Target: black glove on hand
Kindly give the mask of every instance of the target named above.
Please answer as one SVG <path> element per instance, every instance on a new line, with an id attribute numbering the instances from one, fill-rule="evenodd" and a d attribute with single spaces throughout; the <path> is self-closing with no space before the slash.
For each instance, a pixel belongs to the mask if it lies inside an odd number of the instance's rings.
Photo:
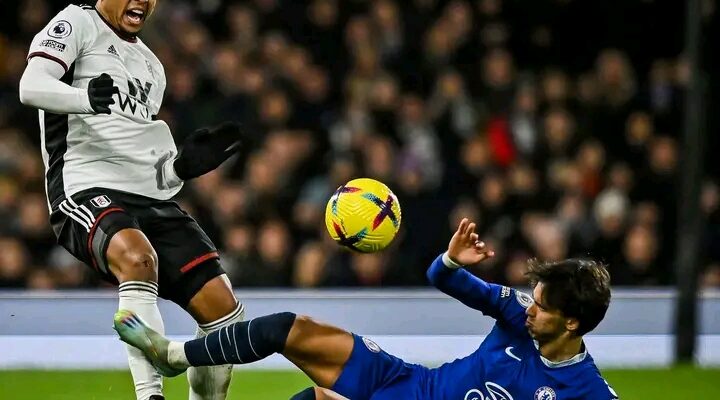
<path id="1" fill-rule="evenodd" d="M 226 122 L 216 127 L 209 129 L 205 128 L 196 131 L 188 137 L 174 162 L 174 168 L 178 177 L 183 180 L 193 179 L 214 170 L 240 149 L 241 140 L 239 127 L 236 123 Z"/>
<path id="2" fill-rule="evenodd" d="M 118 87 L 114 85 L 112 78 L 106 73 L 104 73 L 99 76 L 90 80 L 88 87 L 88 94 L 90 103 L 93 110 L 98 114 L 110 114 L 111 112 L 109 108 L 110 105 L 115 103 L 114 99 L 112 98 L 113 94 L 119 93 Z"/>

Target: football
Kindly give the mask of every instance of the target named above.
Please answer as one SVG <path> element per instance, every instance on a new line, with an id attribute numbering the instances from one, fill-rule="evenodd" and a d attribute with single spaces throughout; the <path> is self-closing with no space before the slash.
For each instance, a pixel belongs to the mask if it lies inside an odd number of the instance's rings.
<path id="1" fill-rule="evenodd" d="M 338 188 L 329 200 L 326 207 L 325 220 L 327 229 L 331 237 L 339 244 L 352 250 L 364 253 L 370 253 L 379 251 L 387 247 L 392 241 L 398 232 L 401 222 L 401 209 L 397 198 L 391 190 L 383 183 L 373 179 L 365 178 L 358 178 L 350 181 Z"/>

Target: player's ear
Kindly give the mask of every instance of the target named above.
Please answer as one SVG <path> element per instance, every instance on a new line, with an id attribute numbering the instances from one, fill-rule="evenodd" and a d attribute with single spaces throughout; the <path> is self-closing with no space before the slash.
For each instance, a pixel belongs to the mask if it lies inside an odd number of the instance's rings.
<path id="1" fill-rule="evenodd" d="M 574 334 L 579 328 L 580 323 L 578 319 L 576 318 L 566 318 L 565 321 L 565 326 L 566 330 L 573 333 Z"/>

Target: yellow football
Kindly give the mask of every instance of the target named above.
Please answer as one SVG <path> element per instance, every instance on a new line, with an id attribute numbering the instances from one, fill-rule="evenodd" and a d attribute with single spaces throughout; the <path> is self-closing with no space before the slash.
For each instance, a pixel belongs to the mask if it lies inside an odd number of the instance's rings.
<path id="1" fill-rule="evenodd" d="M 359 252 L 370 253 L 379 251 L 387 247 L 392 241 L 398 232 L 401 222 L 401 209 L 398 199 L 386 185 L 376 180 L 367 178 L 354 179 L 339 187 L 327 202 L 325 217 L 326 226 L 330 235 L 338 244 Z"/>

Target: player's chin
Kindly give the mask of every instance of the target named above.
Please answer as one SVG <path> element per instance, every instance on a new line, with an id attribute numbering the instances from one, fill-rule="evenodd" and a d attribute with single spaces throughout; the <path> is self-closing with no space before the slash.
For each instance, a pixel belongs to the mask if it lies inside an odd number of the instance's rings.
<path id="1" fill-rule="evenodd" d="M 525 326 L 529 334 L 532 338 L 536 338 L 536 332 L 535 332 L 532 324 L 526 321 Z"/>

